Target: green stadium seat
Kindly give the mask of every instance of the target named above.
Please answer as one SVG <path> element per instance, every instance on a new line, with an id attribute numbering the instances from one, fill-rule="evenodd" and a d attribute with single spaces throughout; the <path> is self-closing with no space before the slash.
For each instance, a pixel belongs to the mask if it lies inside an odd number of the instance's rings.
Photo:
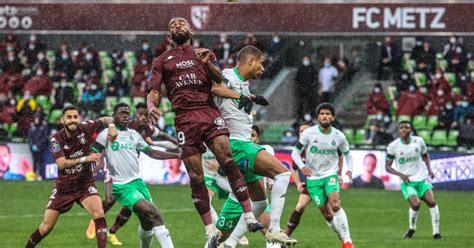
<path id="1" fill-rule="evenodd" d="M 417 135 L 422 138 L 423 138 L 426 144 L 431 144 L 431 132 L 428 130 L 424 129 L 422 130 L 417 130 Z"/>
<path id="2" fill-rule="evenodd" d="M 115 73 L 113 70 L 105 70 L 102 74 L 102 83 L 104 84 L 108 84 L 113 77 L 114 77 Z"/>
<path id="3" fill-rule="evenodd" d="M 146 98 L 144 97 L 133 97 L 132 102 L 133 102 L 132 106 L 134 110 L 135 108 L 135 106 L 139 103 L 146 103 Z"/>
<path id="4" fill-rule="evenodd" d="M 105 58 L 101 58 L 101 62 L 105 70 L 106 69 L 112 69 L 113 63 L 112 59 L 109 57 L 103 57 Z"/>
<path id="5" fill-rule="evenodd" d="M 454 94 L 454 95 L 458 96 L 461 95 L 462 91 L 460 87 L 454 87 L 453 86 L 452 91 Z"/>
<path id="6" fill-rule="evenodd" d="M 412 123 L 414 128 L 417 130 L 418 129 L 425 129 L 426 127 L 427 121 L 427 117 L 424 115 L 416 115 L 418 116 L 414 116 L 413 119 Z"/>
<path id="7" fill-rule="evenodd" d="M 354 144 L 358 145 L 360 144 L 364 144 L 365 142 L 365 130 L 363 129 L 357 129 L 356 131 L 355 129 L 354 140 Z"/>
<path id="8" fill-rule="evenodd" d="M 401 115 L 397 118 L 397 122 L 406 121 L 412 122 L 411 121 L 411 116 L 407 115 Z"/>
<path id="9" fill-rule="evenodd" d="M 433 129 L 438 123 L 438 117 L 436 116 L 431 116 L 428 118 L 427 127 L 429 129 Z"/>
<path id="10" fill-rule="evenodd" d="M 58 123 L 58 121 L 60 118 L 62 114 L 62 110 L 58 109 L 53 109 L 50 114 L 48 119 L 48 123 L 53 125 Z"/>
<path id="11" fill-rule="evenodd" d="M 122 75 L 124 79 L 125 79 L 130 83 L 131 78 L 131 74 L 129 70 L 125 69 L 122 70 Z"/>
<path id="12" fill-rule="evenodd" d="M 18 126 L 17 123 L 10 123 L 12 124 L 7 124 L 6 126 L 6 130 L 8 135 L 8 139 L 10 139 L 10 141 L 17 130 Z"/>
<path id="13" fill-rule="evenodd" d="M 454 87 L 456 84 L 456 77 L 455 73 L 450 72 L 446 72 L 444 75 L 444 76 L 448 82 L 451 86 L 452 87 Z"/>
<path id="14" fill-rule="evenodd" d="M 364 128 L 367 128 L 369 125 L 371 120 L 376 118 L 376 115 L 368 115 L 365 123 Z"/>
<path id="15" fill-rule="evenodd" d="M 50 100 L 48 96 L 40 95 L 38 95 L 35 99 L 38 105 L 40 105 L 44 112 L 49 112 L 52 106 Z"/>
<path id="16" fill-rule="evenodd" d="M 419 87 L 421 86 L 425 86 L 427 81 L 427 77 L 425 73 L 418 72 L 414 74 L 415 81 Z"/>
<path id="17" fill-rule="evenodd" d="M 113 96 L 109 96 L 105 98 L 105 100 L 106 110 L 109 111 L 113 110 L 113 108 L 118 102 L 118 98 Z"/>
<path id="18" fill-rule="evenodd" d="M 120 103 L 125 103 L 129 105 L 130 107 L 132 104 L 132 99 L 130 97 L 122 96 L 124 97 L 120 97 L 118 101 Z"/>
<path id="19" fill-rule="evenodd" d="M 447 134 L 445 130 L 435 130 L 433 133 L 432 137 L 431 144 L 435 146 L 442 146 L 447 145 Z"/>
<path id="20" fill-rule="evenodd" d="M 354 130 L 351 128 L 345 128 L 342 130 L 347 139 L 349 143 L 350 144 L 354 143 Z"/>
<path id="21" fill-rule="evenodd" d="M 128 68 L 133 69 L 137 61 L 136 55 L 135 52 L 131 51 L 125 51 L 124 53 L 124 57 L 127 63 L 126 63 Z"/>
<path id="22" fill-rule="evenodd" d="M 447 144 L 449 146 L 457 146 L 457 139 L 459 135 L 459 131 L 457 130 L 450 130 L 448 135 Z"/>

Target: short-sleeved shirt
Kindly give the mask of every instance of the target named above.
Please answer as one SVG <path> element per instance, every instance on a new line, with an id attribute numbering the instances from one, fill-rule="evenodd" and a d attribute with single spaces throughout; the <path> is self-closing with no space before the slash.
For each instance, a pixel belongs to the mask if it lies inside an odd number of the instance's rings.
<path id="1" fill-rule="evenodd" d="M 230 139 L 233 139 L 245 141 L 249 141 L 251 138 L 251 134 L 253 121 L 253 117 L 251 114 L 247 114 L 243 109 L 238 109 L 239 100 L 235 99 L 225 98 L 217 98 L 216 102 L 218 106 L 221 113 L 221 117 L 225 120 L 229 128 L 230 134 Z M 228 88 L 241 94 L 248 96 L 250 95 L 249 86 L 250 85 L 249 81 L 244 79 L 239 73 L 236 68 L 231 69 L 227 69 L 223 70 L 224 81 L 227 85 Z"/>
<path id="2" fill-rule="evenodd" d="M 125 184 L 139 178 L 139 171 L 138 150 L 142 151 L 147 150 L 149 146 L 138 132 L 133 129 L 128 128 L 125 130 L 118 130 L 118 135 L 115 141 L 111 142 L 107 141 L 107 130 L 102 131 L 97 137 L 96 142 L 105 148 L 105 154 L 107 162 L 109 166 L 110 175 L 112 178 L 114 184 Z"/>
<path id="3" fill-rule="evenodd" d="M 50 141 L 51 143 L 52 154 L 55 160 L 59 159 L 60 157 L 64 157 L 67 159 L 76 159 L 91 154 L 91 146 L 94 142 L 94 134 L 105 128 L 103 124 L 100 120 L 89 120 L 78 125 L 75 134 L 68 138 L 64 129 L 63 129 L 53 135 Z M 84 163 L 63 169 L 59 169 L 58 173 L 58 177 L 56 180 L 56 189 L 61 192 L 66 193 L 81 190 L 83 186 L 94 181 L 90 163 Z"/>
<path id="4" fill-rule="evenodd" d="M 300 152 L 305 148 L 306 165 L 310 167 L 313 175 L 307 179 L 319 179 L 334 175 L 337 175 L 339 168 L 338 164 L 339 162 L 339 155 L 338 150 L 344 154 L 347 154 L 350 150 L 348 142 L 344 134 L 339 130 L 333 127 L 331 127 L 328 134 L 323 133 L 319 125 L 316 125 L 307 129 L 301 134 L 296 147 Z"/>
<path id="5" fill-rule="evenodd" d="M 180 48 L 174 48 L 164 53 L 153 61 L 152 70 L 152 77 L 148 84 L 148 88 L 153 89 L 160 89 L 162 83 L 164 83 L 169 97 L 172 103 L 173 111 L 176 112 L 203 108 L 211 106 L 215 106 L 211 93 L 212 81 L 204 64 L 200 62 L 194 50 L 191 46 Z M 210 63 L 216 63 L 215 54 L 211 53 Z"/>
<path id="6" fill-rule="evenodd" d="M 160 133 L 160 130 L 156 128 L 149 125 L 145 125 L 144 127 L 140 127 L 137 123 L 136 121 L 133 121 L 128 124 L 128 128 L 129 128 L 136 130 L 145 140 L 147 137 L 153 138 L 157 137 Z"/>
<path id="7" fill-rule="evenodd" d="M 405 144 L 401 138 L 398 138 L 389 144 L 387 148 L 387 160 L 391 160 L 395 161 L 396 165 L 396 170 L 401 173 L 409 176 L 409 180 L 414 182 L 421 181 L 427 179 L 428 175 L 426 167 L 423 161 L 421 156 L 427 154 L 427 149 L 426 145 L 424 141 L 421 137 L 415 136 L 411 136 L 409 144 Z"/>

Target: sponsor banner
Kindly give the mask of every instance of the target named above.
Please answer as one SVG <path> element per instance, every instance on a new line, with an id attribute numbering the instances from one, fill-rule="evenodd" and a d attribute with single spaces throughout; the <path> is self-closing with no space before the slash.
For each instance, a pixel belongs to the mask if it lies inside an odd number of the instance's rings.
<path id="1" fill-rule="evenodd" d="M 228 31 L 233 32 L 263 32 L 268 33 L 275 32 L 298 33 L 334 33 L 339 34 L 364 33 L 401 32 L 405 33 L 420 32 L 442 33 L 451 32 L 465 33 L 474 32 L 474 26 L 469 24 L 474 23 L 474 4 L 457 3 L 453 4 L 441 3 L 425 3 L 383 4 L 379 3 L 349 4 L 282 4 L 274 3 L 238 4 L 114 4 L 97 3 L 93 4 L 54 4 L 0 4 L 0 31 L 31 31 L 35 30 L 48 31 L 110 31 L 147 32 L 151 33 L 166 32 L 168 28 L 168 22 L 172 17 L 181 16 L 189 20 L 194 30 L 206 32 Z"/>
<path id="2" fill-rule="evenodd" d="M 7 180 L 23 180 L 34 176 L 33 171 L 33 161 L 31 153 L 28 144 L 6 143 L 2 143 L 0 146 L 0 178 Z"/>

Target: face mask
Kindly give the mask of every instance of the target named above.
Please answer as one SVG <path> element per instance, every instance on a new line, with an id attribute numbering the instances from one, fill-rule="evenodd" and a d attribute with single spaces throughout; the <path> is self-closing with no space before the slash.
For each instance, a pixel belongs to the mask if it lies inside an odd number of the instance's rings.
<path id="1" fill-rule="evenodd" d="M 384 122 L 386 123 L 390 122 L 390 117 L 386 116 L 384 118 Z"/>
<path id="2" fill-rule="evenodd" d="M 87 48 L 82 48 L 81 51 L 82 53 L 86 53 L 87 52 Z"/>
<path id="3" fill-rule="evenodd" d="M 414 92 L 415 91 L 415 87 L 413 86 L 409 86 L 409 90 L 410 92 Z"/>
<path id="4" fill-rule="evenodd" d="M 230 48 L 230 44 L 226 42 L 226 43 L 223 44 L 223 48 L 226 50 L 229 50 Z"/>
<path id="5" fill-rule="evenodd" d="M 63 53 L 61 57 L 62 57 L 63 60 L 67 60 L 69 57 L 67 53 Z"/>
<path id="6" fill-rule="evenodd" d="M 13 62 L 15 58 L 14 56 L 8 56 L 8 61 Z"/>
<path id="7" fill-rule="evenodd" d="M 97 91 L 97 85 L 93 84 L 91 86 L 91 90 L 95 91 L 96 89 Z"/>
<path id="8" fill-rule="evenodd" d="M 416 46 L 421 46 L 422 45 L 422 41 L 416 41 Z"/>
<path id="9" fill-rule="evenodd" d="M 36 73 L 37 76 L 42 76 L 43 75 L 43 71 L 42 70 L 38 70 Z"/>
<path id="10" fill-rule="evenodd" d="M 450 39 L 450 43 L 454 44 L 456 42 L 456 38 L 455 37 L 451 37 Z"/>
<path id="11" fill-rule="evenodd" d="M 401 78 L 403 79 L 401 80 L 407 80 L 408 79 L 408 75 L 406 74 L 402 74 Z"/>
<path id="12" fill-rule="evenodd" d="M 63 89 L 64 88 L 67 86 L 67 82 L 61 82 L 60 85 Z"/>
<path id="13" fill-rule="evenodd" d="M 31 44 L 28 46 L 29 50 L 34 50 L 35 49 L 35 45 L 33 44 Z"/>
<path id="14" fill-rule="evenodd" d="M 37 39 L 35 35 L 31 35 L 33 36 L 30 36 L 30 41 L 34 41 L 33 42 L 37 40 L 35 39 Z"/>
<path id="15" fill-rule="evenodd" d="M 287 137 L 291 137 L 292 135 L 292 133 L 290 132 L 288 132 L 284 135 Z"/>
<path id="16" fill-rule="evenodd" d="M 29 95 L 24 95 L 24 99 L 27 100 L 29 100 L 31 96 Z"/>
<path id="17" fill-rule="evenodd" d="M 375 93 L 380 93 L 381 91 L 382 90 L 378 87 L 374 88 L 374 90 Z"/>
<path id="18" fill-rule="evenodd" d="M 272 41 L 274 42 L 272 43 L 278 44 L 280 42 L 280 38 L 278 36 L 274 36 L 276 37 L 273 37 Z"/>
<path id="19" fill-rule="evenodd" d="M 142 49 L 144 50 L 148 50 L 150 46 L 148 46 L 150 45 L 146 43 L 142 45 Z"/>
<path id="20" fill-rule="evenodd" d="M 142 60 L 142 65 L 147 65 L 148 63 L 149 62 L 145 59 Z"/>
<path id="21" fill-rule="evenodd" d="M 310 61 L 308 60 L 303 60 L 303 62 L 302 62 L 304 66 L 309 66 L 310 65 Z"/>
<path id="22" fill-rule="evenodd" d="M 457 47 L 456 50 L 457 53 L 461 53 L 462 52 L 462 48 L 461 47 Z"/>
<path id="23" fill-rule="evenodd" d="M 376 117 L 377 120 L 382 120 L 383 119 L 383 115 L 381 114 L 377 114 Z"/>
<path id="24" fill-rule="evenodd" d="M 229 58 L 227 62 L 227 64 L 231 65 L 235 63 L 233 62 L 235 62 L 233 58 Z"/>
<path id="25" fill-rule="evenodd" d="M 435 76 L 435 78 L 439 80 L 441 78 L 441 74 L 437 73 Z"/>
<path id="26" fill-rule="evenodd" d="M 85 58 L 87 58 L 85 59 L 89 61 L 92 60 L 92 56 L 93 58 L 92 54 L 88 53 L 89 54 L 86 54 Z"/>
<path id="27" fill-rule="evenodd" d="M 300 46 L 304 46 L 305 44 L 306 43 L 302 40 L 300 40 L 299 43 Z"/>
<path id="28" fill-rule="evenodd" d="M 10 105 L 16 105 L 16 101 L 13 99 L 10 100 Z"/>
<path id="29" fill-rule="evenodd" d="M 38 57 L 39 60 L 43 60 L 45 56 L 44 55 L 43 53 L 39 53 L 37 57 Z"/>
<path id="30" fill-rule="evenodd" d="M 311 116 L 310 114 L 305 114 L 303 118 L 305 121 L 310 122 L 312 117 Z"/>
<path id="31" fill-rule="evenodd" d="M 225 36 L 221 36 L 220 39 L 221 44 L 222 43 L 226 42 L 226 37 Z"/>
<path id="32" fill-rule="evenodd" d="M 442 90 L 438 90 L 437 93 L 438 96 L 443 96 L 444 95 L 444 91 Z"/>
<path id="33" fill-rule="evenodd" d="M 13 51 L 13 47 L 8 46 L 7 48 L 7 52 Z"/>
<path id="34" fill-rule="evenodd" d="M 330 63 L 324 63 L 324 67 L 328 68 L 332 65 Z"/>
<path id="35" fill-rule="evenodd" d="M 466 101 L 462 101 L 461 104 L 461 106 L 465 108 L 469 106 L 469 103 Z"/>
<path id="36" fill-rule="evenodd" d="M 453 109 L 453 105 L 451 104 L 447 104 L 446 107 L 447 110 L 449 110 Z"/>
<path id="37" fill-rule="evenodd" d="M 427 88 L 425 87 L 421 87 L 420 90 L 421 93 L 426 94 L 427 92 Z"/>
<path id="38" fill-rule="evenodd" d="M 464 76 L 461 76 L 460 80 L 461 78 L 461 81 L 466 81 L 467 77 L 466 79 L 466 76 L 462 75 Z"/>
<path id="39" fill-rule="evenodd" d="M 471 76 L 471 81 L 474 81 L 474 70 L 472 73 L 471 71 L 470 78 Z"/>

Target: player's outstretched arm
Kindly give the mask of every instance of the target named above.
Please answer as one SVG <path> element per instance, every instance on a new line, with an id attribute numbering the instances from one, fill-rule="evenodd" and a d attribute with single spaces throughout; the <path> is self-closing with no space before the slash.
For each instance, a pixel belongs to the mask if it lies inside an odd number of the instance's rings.
<path id="1" fill-rule="evenodd" d="M 239 93 L 226 87 L 224 83 L 219 83 L 213 82 L 213 85 L 211 89 L 211 93 L 214 95 L 223 98 L 238 99 L 242 96 Z"/>
<path id="2" fill-rule="evenodd" d="M 151 89 L 147 96 L 147 101 L 148 115 L 150 124 L 154 126 L 162 115 L 162 113 L 159 108 L 160 103 L 161 99 L 161 93 L 160 91 L 156 89 Z"/>
<path id="3" fill-rule="evenodd" d="M 203 63 L 207 70 L 209 74 L 210 78 L 216 82 L 222 82 L 223 78 L 223 75 L 221 70 L 217 66 L 213 64 L 213 60 L 215 63 L 215 57 L 213 54 L 211 57 L 211 53 L 209 49 L 205 48 L 199 48 L 195 50 L 195 52 L 199 60 Z"/>
<path id="4" fill-rule="evenodd" d="M 169 159 L 180 158 L 178 153 L 166 152 L 153 149 L 150 147 L 149 147 L 142 151 L 150 157 L 155 159 L 162 160 Z"/>
<path id="5" fill-rule="evenodd" d="M 56 162 L 58 166 L 59 169 L 64 169 L 69 168 L 75 166 L 79 164 L 86 163 L 98 162 L 101 158 L 101 155 L 97 153 L 92 153 L 92 154 L 78 158 L 74 159 L 66 159 L 65 157 L 61 157 L 56 160 Z"/>

